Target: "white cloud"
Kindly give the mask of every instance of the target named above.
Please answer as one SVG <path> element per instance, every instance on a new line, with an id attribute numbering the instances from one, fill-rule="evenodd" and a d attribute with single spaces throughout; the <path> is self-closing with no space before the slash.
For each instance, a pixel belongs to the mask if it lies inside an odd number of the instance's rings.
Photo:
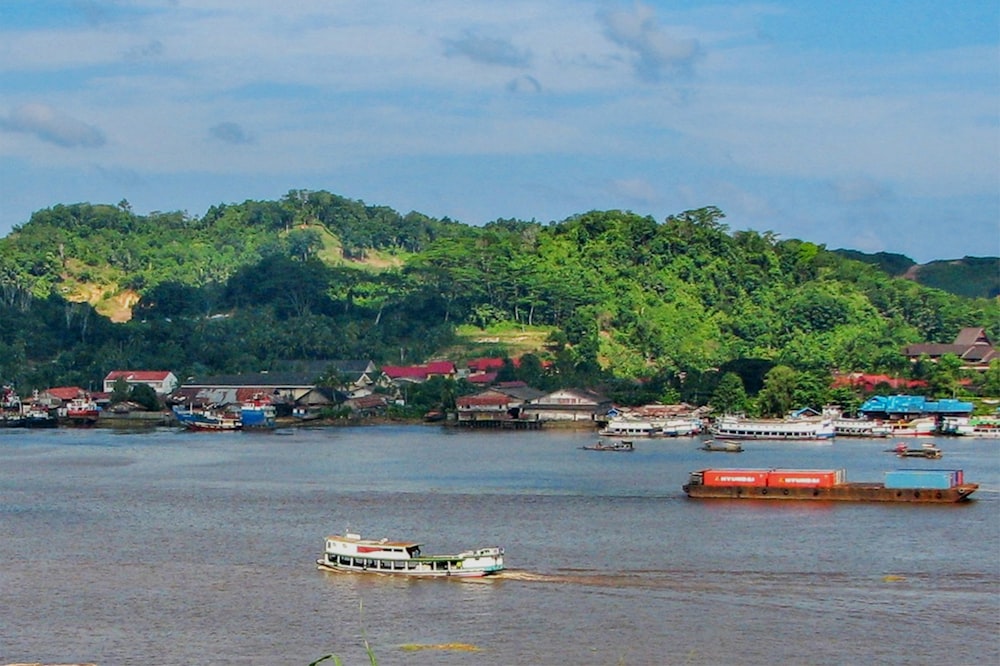
<path id="1" fill-rule="evenodd" d="M 83 122 L 71 116 L 44 104 L 32 103 L 21 105 L 13 109 L 6 118 L 0 120 L 0 128 L 13 132 L 21 132 L 31 134 L 44 141 L 63 147 L 72 148 L 76 147 L 95 148 L 105 144 L 105 137 L 102 131 L 96 127 Z"/>

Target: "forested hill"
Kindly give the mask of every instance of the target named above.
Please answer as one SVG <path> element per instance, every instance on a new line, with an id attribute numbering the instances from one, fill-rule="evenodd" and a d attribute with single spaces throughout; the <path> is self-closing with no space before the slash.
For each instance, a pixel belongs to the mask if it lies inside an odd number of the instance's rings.
<path id="1" fill-rule="evenodd" d="M 960 259 L 937 260 L 921 265 L 903 255 L 883 252 L 870 254 L 852 250 L 839 249 L 834 251 L 844 257 L 875 265 L 893 277 L 905 277 L 921 284 L 971 298 L 995 298 L 1000 296 L 1000 257 L 975 257 L 967 256 Z"/>
<path id="2" fill-rule="evenodd" d="M 875 266 L 838 255 L 806 240 L 778 240 L 770 232 L 728 231 L 722 212 L 712 207 L 683 212 L 662 221 L 625 211 L 591 211 L 553 224 L 500 219 L 481 228 L 366 204 L 324 192 L 294 191 L 279 200 L 212 207 L 200 219 L 181 213 L 134 214 L 127 205 L 61 205 L 40 211 L 0 243 L 0 378 L 30 387 L 64 383 L 91 384 L 113 368 L 170 368 L 182 375 L 265 370 L 292 359 L 370 358 L 381 363 L 415 363 L 440 354 L 506 353 L 508 348 L 462 348 L 459 331 L 510 327 L 546 340 L 536 352 L 562 384 L 594 384 L 619 378 L 683 377 L 751 359 L 779 363 L 820 378 L 833 370 L 907 371 L 900 347 L 917 341 L 950 341 L 962 326 L 984 326 L 995 340 L 999 338 L 997 300 L 965 298 L 891 276 Z"/>

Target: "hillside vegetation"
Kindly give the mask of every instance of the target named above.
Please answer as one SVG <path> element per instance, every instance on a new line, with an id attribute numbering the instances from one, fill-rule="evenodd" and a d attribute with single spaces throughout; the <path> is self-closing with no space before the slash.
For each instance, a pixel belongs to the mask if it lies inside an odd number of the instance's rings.
<path id="1" fill-rule="evenodd" d="M 455 360 L 476 355 L 536 356 L 546 362 L 548 382 L 572 385 L 650 387 L 664 398 L 672 391 L 707 400 L 705 378 L 750 360 L 790 367 L 820 387 L 833 370 L 910 372 L 900 347 L 916 341 L 950 341 L 963 326 L 983 326 L 998 339 L 997 299 L 964 297 L 891 276 L 874 263 L 856 260 L 803 240 L 777 240 L 770 232 L 728 231 L 722 211 L 712 207 L 682 212 L 663 221 L 625 211 L 590 211 L 553 224 L 501 219 L 480 228 L 365 204 L 325 192 L 292 191 L 282 199 L 212 207 L 199 219 L 180 213 L 133 214 L 128 205 L 59 205 L 39 212 L 0 243 L 0 378 L 33 388 L 68 382 L 92 386 L 111 368 L 168 368 L 182 375 L 266 370 L 290 359 L 369 358 L 382 363 L 413 363 L 444 355 Z"/>

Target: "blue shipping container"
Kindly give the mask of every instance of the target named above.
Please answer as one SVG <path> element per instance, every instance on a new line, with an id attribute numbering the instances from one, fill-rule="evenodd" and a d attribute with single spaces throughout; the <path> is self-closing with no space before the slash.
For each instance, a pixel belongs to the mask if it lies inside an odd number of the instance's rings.
<path id="1" fill-rule="evenodd" d="M 904 489 L 947 489 L 956 485 L 960 471 L 954 470 L 939 470 L 906 469 L 885 472 L 885 488 Z"/>

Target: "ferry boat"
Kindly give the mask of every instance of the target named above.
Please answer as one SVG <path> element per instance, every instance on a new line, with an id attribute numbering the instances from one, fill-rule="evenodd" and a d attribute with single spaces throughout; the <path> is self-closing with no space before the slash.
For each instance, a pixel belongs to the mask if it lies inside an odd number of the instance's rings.
<path id="1" fill-rule="evenodd" d="M 954 503 L 966 501 L 979 486 L 974 483 L 965 483 L 963 470 L 908 469 L 885 472 L 884 482 L 847 482 L 845 470 L 761 469 L 703 469 L 690 473 L 689 482 L 682 487 L 688 497 L 698 499 L 744 499 L 930 503 Z"/>
<path id="2" fill-rule="evenodd" d="M 857 438 L 885 438 L 890 436 L 892 428 L 881 421 L 865 418 L 853 418 L 840 416 L 833 419 L 834 431 L 836 436 L 852 437 Z"/>
<path id="3" fill-rule="evenodd" d="M 360 572 L 428 577 L 480 577 L 495 574 L 504 569 L 503 549 L 498 547 L 486 547 L 450 555 L 421 555 L 422 544 L 415 542 L 364 539 L 358 534 L 349 532 L 343 535 L 328 536 L 325 541 L 325 550 L 322 558 L 316 561 L 320 570 Z"/>
<path id="4" fill-rule="evenodd" d="M 885 423 L 889 428 L 889 435 L 895 437 L 927 437 L 935 435 L 937 428 L 937 420 L 933 417 L 920 417 L 908 420 L 890 421 Z"/>
<path id="5" fill-rule="evenodd" d="M 923 443 L 920 447 L 914 448 L 909 447 L 907 443 L 900 443 L 893 449 L 888 450 L 894 453 L 899 457 L 912 457 L 934 459 L 940 459 L 943 454 L 942 450 L 930 443 Z"/>
<path id="6" fill-rule="evenodd" d="M 716 439 L 768 440 L 823 440 L 833 438 L 835 434 L 832 420 L 827 418 L 815 419 L 798 418 L 780 419 L 750 419 L 740 416 L 726 415 L 715 421 L 709 430 Z"/>
<path id="7" fill-rule="evenodd" d="M 942 420 L 941 433 L 947 435 L 1000 439 L 1000 416 L 974 416 L 970 417 L 947 417 Z"/>
<path id="8" fill-rule="evenodd" d="M 625 417 L 614 417 L 609 420 L 603 429 L 598 432 L 599 436 L 610 437 L 672 437 L 691 436 L 699 434 L 702 429 L 701 419 L 693 418 L 640 419 Z"/>

